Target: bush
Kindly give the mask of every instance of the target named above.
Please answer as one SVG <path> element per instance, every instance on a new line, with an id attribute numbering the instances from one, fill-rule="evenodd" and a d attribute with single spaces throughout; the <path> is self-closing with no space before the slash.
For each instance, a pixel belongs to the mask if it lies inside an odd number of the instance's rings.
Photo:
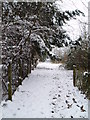
<path id="1" fill-rule="evenodd" d="M 73 65 L 76 65 L 76 85 L 79 89 L 80 91 L 81 89 L 82 93 L 86 94 L 87 98 L 90 99 L 90 74 L 85 74 L 85 75 L 82 73 L 86 73 L 84 72 L 89 71 L 88 66 L 88 61 L 89 63 L 88 58 L 89 53 L 88 46 L 88 41 L 84 41 L 83 43 L 83 40 L 80 46 L 75 46 L 71 48 L 71 51 L 69 55 L 68 56 L 66 64 L 66 68 L 71 69 L 73 69 Z"/>
<path id="2" fill-rule="evenodd" d="M 69 55 L 68 56 L 66 63 L 66 67 L 69 69 L 73 69 L 73 65 L 76 65 L 79 70 L 80 68 L 85 70 L 85 72 L 88 68 L 88 51 L 87 44 L 89 43 L 85 42 L 84 43 L 83 42 L 81 46 L 75 46 L 71 48 L 71 51 Z"/>

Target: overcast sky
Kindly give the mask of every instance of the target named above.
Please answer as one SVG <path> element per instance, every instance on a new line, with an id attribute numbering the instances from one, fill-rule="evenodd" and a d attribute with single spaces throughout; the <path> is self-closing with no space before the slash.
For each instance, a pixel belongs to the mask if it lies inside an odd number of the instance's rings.
<path id="1" fill-rule="evenodd" d="M 88 23 L 88 3 L 90 0 L 61 0 L 64 2 L 60 2 L 60 0 L 59 0 L 55 3 L 57 3 L 59 9 L 66 10 L 70 10 L 71 11 L 77 9 L 82 10 L 80 11 L 84 12 L 85 16 L 84 18 L 82 15 L 77 17 L 77 20 L 70 20 L 70 21 L 66 23 L 68 24 L 64 26 L 64 29 L 66 29 L 72 39 L 73 40 L 77 39 L 82 33 L 83 29 L 82 31 L 83 26 L 83 22 L 86 23 Z"/>

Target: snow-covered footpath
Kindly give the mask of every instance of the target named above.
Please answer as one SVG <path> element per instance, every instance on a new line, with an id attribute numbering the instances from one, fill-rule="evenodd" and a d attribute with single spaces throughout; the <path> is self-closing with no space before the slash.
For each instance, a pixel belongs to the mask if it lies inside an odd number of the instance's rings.
<path id="1" fill-rule="evenodd" d="M 80 94 L 80 92 L 77 88 L 73 87 L 72 73 L 73 72 L 69 70 L 65 70 L 62 64 L 54 64 L 47 62 L 45 63 L 39 63 L 37 67 L 23 82 L 22 86 L 19 86 L 19 87 L 13 96 L 13 100 L 12 102 L 10 101 L 4 102 L 6 101 L 2 101 L 1 105 L 2 107 L 2 117 L 5 118 L 88 118 L 88 101 L 85 97 L 84 95 Z"/>

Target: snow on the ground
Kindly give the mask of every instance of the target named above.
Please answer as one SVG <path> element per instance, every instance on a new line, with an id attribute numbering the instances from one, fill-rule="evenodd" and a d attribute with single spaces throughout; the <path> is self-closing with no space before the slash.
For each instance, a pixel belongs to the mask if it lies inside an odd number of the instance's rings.
<path id="1" fill-rule="evenodd" d="M 77 88 L 73 87 L 72 76 L 72 71 L 70 70 L 65 70 L 61 64 L 54 64 L 47 62 L 45 63 L 39 63 L 37 67 L 23 82 L 22 86 L 19 86 L 19 87 L 15 93 L 14 93 L 12 102 L 8 100 L 9 101 L 2 101 L 1 105 L 2 105 L 2 113 L 3 118 L 73 118 L 71 117 L 78 118 L 88 118 L 88 101 L 82 93 L 81 95 Z"/>
<path id="2" fill-rule="evenodd" d="M 2 119 L 2 109 L 0 104 L 0 120 Z"/>

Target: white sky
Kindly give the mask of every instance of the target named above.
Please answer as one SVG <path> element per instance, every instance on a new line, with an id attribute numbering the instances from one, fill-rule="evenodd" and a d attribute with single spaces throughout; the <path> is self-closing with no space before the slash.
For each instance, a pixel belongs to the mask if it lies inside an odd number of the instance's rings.
<path id="1" fill-rule="evenodd" d="M 58 8 L 64 10 L 70 10 L 71 11 L 77 9 L 82 10 L 80 11 L 84 12 L 85 16 L 84 18 L 82 15 L 77 17 L 77 20 L 70 20 L 68 23 L 67 21 L 67 25 L 66 25 L 62 28 L 66 29 L 72 39 L 73 40 L 77 39 L 79 36 L 80 35 L 82 34 L 83 22 L 86 23 L 88 23 L 88 3 L 90 0 L 61 0 L 64 2 L 62 2 L 59 0 L 56 2 L 58 4 Z"/>

